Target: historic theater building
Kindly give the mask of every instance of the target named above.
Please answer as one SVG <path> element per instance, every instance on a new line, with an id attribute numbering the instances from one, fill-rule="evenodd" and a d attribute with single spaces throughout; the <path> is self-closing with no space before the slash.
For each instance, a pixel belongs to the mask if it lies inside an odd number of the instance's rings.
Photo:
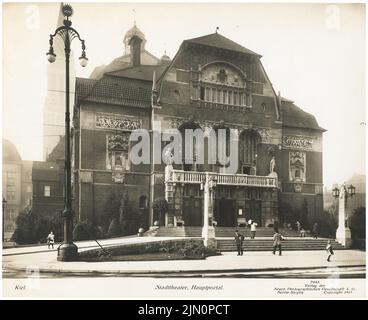
<path id="1" fill-rule="evenodd" d="M 106 203 L 112 193 L 125 194 L 132 204 L 132 210 L 141 217 L 146 227 L 161 219 L 161 224 L 177 226 L 203 226 L 205 213 L 211 224 L 214 220 L 218 226 L 236 226 L 250 219 L 257 221 L 260 226 L 268 226 L 279 220 L 279 210 L 285 204 L 291 208 L 299 208 L 307 201 L 309 221 L 314 220 L 323 209 L 322 182 L 322 135 L 325 130 L 319 126 L 314 116 L 305 112 L 290 101 L 276 93 L 262 65 L 260 55 L 217 33 L 183 41 L 172 61 L 166 54 L 160 60 L 145 50 L 146 39 L 141 31 L 135 26 L 124 37 L 125 53 L 107 66 L 97 67 L 89 79 L 77 77 L 73 124 L 73 151 L 75 206 L 78 218 L 82 220 L 87 218 L 99 223 Z M 205 150 L 210 148 L 206 135 L 212 130 L 225 129 L 234 129 L 235 135 L 231 139 L 237 143 L 239 149 L 237 172 L 230 174 L 222 172 L 222 163 L 207 163 L 197 163 L 198 154 L 191 163 L 167 165 L 163 164 L 133 164 L 128 155 L 133 145 L 129 140 L 130 133 L 136 129 L 147 129 L 152 134 L 158 121 L 161 125 L 161 130 L 174 129 L 180 130 L 201 128 L 204 132 Z M 165 197 L 170 208 L 164 217 L 158 217 L 152 208 L 153 200 Z M 189 142 L 183 141 L 183 148 Z"/>

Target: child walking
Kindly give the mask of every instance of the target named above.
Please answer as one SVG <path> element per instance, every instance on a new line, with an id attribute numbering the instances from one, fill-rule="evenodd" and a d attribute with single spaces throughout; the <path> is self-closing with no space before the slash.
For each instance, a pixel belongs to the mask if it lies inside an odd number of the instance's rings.
<path id="1" fill-rule="evenodd" d="M 330 239 L 327 243 L 326 250 L 328 254 L 327 262 L 328 260 L 328 262 L 332 261 L 330 259 L 332 255 L 334 255 L 333 249 L 332 246 L 332 242 Z"/>

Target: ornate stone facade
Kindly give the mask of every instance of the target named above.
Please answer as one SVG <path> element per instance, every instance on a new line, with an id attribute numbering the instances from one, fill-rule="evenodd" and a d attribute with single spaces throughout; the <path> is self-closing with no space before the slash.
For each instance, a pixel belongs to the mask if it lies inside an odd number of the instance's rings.
<path id="1" fill-rule="evenodd" d="M 97 114 L 96 117 L 96 127 L 99 128 L 107 129 L 120 130 L 133 130 L 140 129 L 142 126 L 142 120 L 138 119 L 133 119 L 124 117 L 109 115 Z"/>

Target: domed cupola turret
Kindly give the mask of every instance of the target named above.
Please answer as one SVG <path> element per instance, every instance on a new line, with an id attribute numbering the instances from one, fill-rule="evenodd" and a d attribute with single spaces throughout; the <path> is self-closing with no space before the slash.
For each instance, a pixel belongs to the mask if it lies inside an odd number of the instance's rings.
<path id="1" fill-rule="evenodd" d="M 141 38 L 141 43 L 140 50 L 143 51 L 145 50 L 146 39 L 145 36 L 141 30 L 134 24 L 134 26 L 126 32 L 125 36 L 124 37 L 125 53 L 126 55 L 131 53 L 131 39 L 134 37 L 138 37 L 140 40 Z"/>
<path id="2" fill-rule="evenodd" d="M 169 56 L 167 55 L 166 54 L 166 50 L 164 54 L 161 58 L 160 61 L 161 66 L 162 65 L 166 65 L 170 64 L 171 60 Z"/>

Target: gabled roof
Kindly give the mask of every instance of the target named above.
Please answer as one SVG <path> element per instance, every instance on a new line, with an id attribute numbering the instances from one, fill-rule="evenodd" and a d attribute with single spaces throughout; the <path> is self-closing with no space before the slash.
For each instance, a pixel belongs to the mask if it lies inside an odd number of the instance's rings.
<path id="1" fill-rule="evenodd" d="M 80 78 L 76 78 L 76 88 L 77 98 L 80 100 L 108 104 L 112 104 L 121 106 L 125 106 L 143 108 L 149 108 L 151 101 L 152 82 L 136 79 L 132 79 L 106 75 L 99 80 Z"/>
<path id="2" fill-rule="evenodd" d="M 140 65 L 142 66 L 135 67 L 131 67 L 116 71 L 114 71 L 106 73 L 106 75 L 110 75 L 111 76 L 128 78 L 133 79 L 143 80 L 152 82 L 153 77 L 153 73 L 156 72 L 156 79 L 159 78 L 164 71 L 167 67 L 167 65 L 161 66 L 163 65 Z"/>
<path id="3" fill-rule="evenodd" d="M 282 116 L 283 126 L 289 127 L 293 127 L 311 129 L 322 131 L 326 131 L 325 129 L 319 126 L 314 116 L 304 111 L 289 100 L 283 100 L 281 104 L 281 110 Z"/>
<path id="4" fill-rule="evenodd" d="M 59 168 L 58 164 L 54 162 L 40 161 L 33 161 L 32 168 L 32 180 L 35 181 L 58 181 L 60 180 L 59 173 Z"/>
<path id="5" fill-rule="evenodd" d="M 211 34 L 195 38 L 186 40 L 183 42 L 198 44 L 213 47 L 230 50 L 231 51 L 241 52 L 242 53 L 256 56 L 260 58 L 262 56 L 248 49 L 229 39 L 223 36 L 218 33 L 214 33 L 212 34 Z"/>

